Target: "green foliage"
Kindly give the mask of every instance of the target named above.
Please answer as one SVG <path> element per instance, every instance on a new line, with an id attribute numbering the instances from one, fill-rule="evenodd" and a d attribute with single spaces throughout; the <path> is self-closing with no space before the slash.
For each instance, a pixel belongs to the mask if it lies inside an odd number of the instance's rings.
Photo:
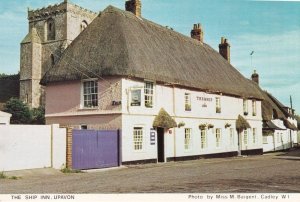
<path id="1" fill-rule="evenodd" d="M 29 107 L 20 100 L 15 98 L 11 98 L 10 100 L 5 103 L 4 109 L 3 111 L 7 112 L 11 114 L 12 114 L 11 120 L 11 124 L 32 124 L 41 125 L 45 124 L 45 111 L 44 107 L 29 109 Z"/>
<path id="2" fill-rule="evenodd" d="M 0 172 L 0 179 L 6 179 L 8 177 L 3 173 L 5 172 Z"/>
<path id="3" fill-rule="evenodd" d="M 62 170 L 61 168 L 61 172 L 66 173 L 82 173 L 82 171 L 80 170 L 75 170 L 67 168 L 63 168 Z"/>
<path id="4" fill-rule="evenodd" d="M 32 120 L 31 121 L 32 124 L 40 125 L 44 125 L 45 123 L 45 111 L 44 107 L 40 107 L 38 108 L 33 108 L 31 111 Z"/>
<path id="5" fill-rule="evenodd" d="M 8 113 L 12 114 L 11 121 L 12 124 L 30 124 L 32 119 L 30 109 L 29 110 L 28 106 L 18 99 L 14 98 L 12 98 L 8 101 L 7 101 L 4 107 L 4 111 Z"/>

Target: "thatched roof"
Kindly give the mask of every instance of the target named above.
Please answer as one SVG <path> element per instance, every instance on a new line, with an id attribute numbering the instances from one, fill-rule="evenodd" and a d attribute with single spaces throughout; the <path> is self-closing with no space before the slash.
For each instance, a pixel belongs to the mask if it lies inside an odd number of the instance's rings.
<path id="1" fill-rule="evenodd" d="M 284 129 L 283 129 L 277 126 L 271 121 L 263 121 L 263 130 L 286 130 Z"/>
<path id="2" fill-rule="evenodd" d="M 251 127 L 247 120 L 243 117 L 240 115 L 239 115 L 237 120 L 236 121 L 236 129 L 246 130 L 247 128 L 251 128 Z"/>
<path id="3" fill-rule="evenodd" d="M 158 114 L 155 118 L 153 123 L 153 127 L 168 128 L 172 128 L 177 127 L 177 124 L 173 118 L 162 108 L 161 108 Z"/>
<path id="4" fill-rule="evenodd" d="M 287 111 L 287 108 L 289 108 L 284 105 L 276 98 L 272 95 L 270 94 L 268 94 L 271 100 L 280 108 L 282 112 L 285 116 L 286 117 L 290 117 L 295 118 L 295 116 Z"/>
<path id="5" fill-rule="evenodd" d="M 286 119 L 283 120 L 283 121 L 286 128 L 293 130 L 298 130 L 298 128 L 296 126 Z"/>
<path id="6" fill-rule="evenodd" d="M 275 119 L 282 119 L 282 120 L 286 117 L 284 113 L 283 114 L 283 109 L 278 106 L 270 97 L 272 95 L 265 91 L 262 91 L 263 97 L 264 95 L 264 99 L 262 102 L 262 116 L 263 120 L 268 121 Z"/>
<path id="7" fill-rule="evenodd" d="M 198 41 L 169 29 L 144 19 L 138 18 L 130 12 L 120 10 L 114 7 L 110 6 L 101 13 L 93 21 L 71 44 L 66 50 L 60 60 L 42 79 L 41 84 L 46 85 L 50 83 L 63 81 L 84 79 L 88 77 L 95 78 L 98 76 L 120 76 L 143 79 L 147 79 L 196 88 L 205 91 L 222 93 L 235 96 L 242 97 L 262 99 L 260 92 L 256 89 L 233 67 L 216 51 L 207 44 L 202 44 Z"/>

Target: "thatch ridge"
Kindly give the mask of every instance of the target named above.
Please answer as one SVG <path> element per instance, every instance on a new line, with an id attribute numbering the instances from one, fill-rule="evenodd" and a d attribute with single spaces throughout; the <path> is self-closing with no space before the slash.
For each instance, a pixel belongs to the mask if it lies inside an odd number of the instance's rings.
<path id="1" fill-rule="evenodd" d="M 211 92 L 228 94 L 239 97 L 263 99 L 261 93 L 249 82 L 216 51 L 206 44 L 202 44 L 195 40 L 147 20 L 138 18 L 130 12 L 125 11 L 109 6 L 75 39 L 67 49 L 59 61 L 42 79 L 41 84 L 46 85 L 50 83 L 68 80 L 78 80 L 90 77 L 120 76 L 127 77 L 147 79 L 169 83 L 200 89 Z M 79 62 L 85 66 L 77 64 Z"/>
<path id="2" fill-rule="evenodd" d="M 166 129 L 177 127 L 177 123 L 175 121 L 164 109 L 165 108 L 161 108 L 158 114 L 155 118 L 153 123 L 153 127 L 168 128 Z"/>

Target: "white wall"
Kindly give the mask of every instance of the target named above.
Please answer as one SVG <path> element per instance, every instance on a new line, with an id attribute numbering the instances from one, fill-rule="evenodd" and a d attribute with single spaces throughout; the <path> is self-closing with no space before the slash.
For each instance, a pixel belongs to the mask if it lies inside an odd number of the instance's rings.
<path id="1" fill-rule="evenodd" d="M 146 108 L 144 105 L 144 82 L 135 81 L 128 79 L 122 79 L 122 157 L 122 161 L 132 161 L 157 158 L 157 141 L 155 145 L 150 145 L 150 131 L 155 117 L 162 107 L 174 118 L 177 123 L 184 122 L 185 127 L 172 129 L 172 133 L 165 132 L 165 157 L 176 157 L 200 155 L 238 151 L 238 135 L 235 124 L 239 114 L 243 116 L 243 99 L 220 95 L 210 94 L 202 92 L 170 87 L 156 84 L 154 88 L 154 103 L 153 108 Z M 248 131 L 248 141 L 247 145 L 242 144 L 242 150 L 262 149 L 262 128 L 261 105 L 261 101 L 256 101 L 256 116 L 252 116 L 252 100 L 248 100 L 248 115 L 244 116 L 252 127 Z M 136 126 L 142 126 L 144 129 L 144 146 L 143 151 L 134 151 L 133 146 L 133 128 Z M 207 130 L 207 147 L 201 150 L 201 141 L 199 125 L 207 123 L 213 124 L 215 128 Z M 131 97 L 130 92 L 130 88 L 140 88 L 142 92 L 141 97 L 141 106 L 130 106 L 130 101 Z M 188 151 L 184 147 L 184 128 L 192 128 L 191 147 Z M 191 93 L 191 111 L 185 111 L 185 102 L 184 97 L 185 93 Z M 230 128 L 234 128 L 234 143 L 232 146 L 230 142 L 229 128 L 225 128 L 225 123 L 231 123 Z M 216 148 L 216 137 L 215 132 L 216 128 L 221 128 L 221 143 L 220 147 Z M 221 97 L 221 113 L 216 113 L 216 97 Z M 256 141 L 257 142 L 253 143 L 253 128 L 257 128 Z M 199 97 L 210 98 L 210 101 L 202 101 Z M 206 103 L 206 107 L 202 106 Z M 243 140 L 243 133 L 241 137 Z"/>
<path id="2" fill-rule="evenodd" d="M 10 123 L 10 119 L 12 115 L 7 113 L 2 113 L 0 110 L 0 125 L 9 125 Z"/>
<path id="3" fill-rule="evenodd" d="M 6 171 L 28 169 L 38 168 L 51 167 L 51 155 L 53 157 L 53 164 L 55 168 L 59 168 L 65 163 L 66 155 L 65 151 L 66 149 L 66 130 L 58 127 L 58 125 L 43 125 L 39 126 L 35 125 L 4 125 L 0 127 L 0 171 Z M 51 147 L 51 132 L 53 135 L 53 149 Z M 52 150 L 54 151 L 52 155 L 50 154 Z"/>

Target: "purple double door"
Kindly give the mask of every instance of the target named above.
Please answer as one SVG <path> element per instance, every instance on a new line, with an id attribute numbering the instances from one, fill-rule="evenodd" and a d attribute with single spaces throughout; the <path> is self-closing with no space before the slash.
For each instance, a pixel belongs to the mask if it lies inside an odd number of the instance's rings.
<path id="1" fill-rule="evenodd" d="M 72 169 L 92 169 L 103 168 L 116 167 L 120 165 L 120 136 L 118 130 L 103 130 L 99 131 L 93 130 L 73 130 L 72 145 Z"/>

